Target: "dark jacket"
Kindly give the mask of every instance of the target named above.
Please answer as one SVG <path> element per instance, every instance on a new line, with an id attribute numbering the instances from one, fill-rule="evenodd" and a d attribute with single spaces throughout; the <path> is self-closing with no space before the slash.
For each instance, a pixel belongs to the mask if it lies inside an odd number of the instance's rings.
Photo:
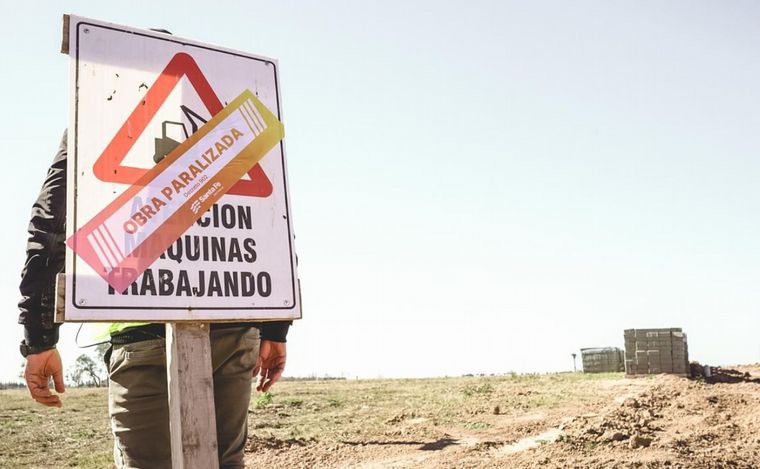
<path id="1" fill-rule="evenodd" d="M 28 229 L 27 259 L 21 275 L 20 291 L 21 295 L 19 323 L 23 325 L 26 344 L 35 347 L 48 347 L 57 344 L 59 324 L 54 323 L 55 281 L 57 274 L 64 271 L 65 250 L 66 184 L 67 131 L 65 131 L 54 159 L 38 197 L 33 206 L 31 218 Z M 244 323 L 260 329 L 262 339 L 285 343 L 290 321 L 279 321 L 262 323 Z"/>

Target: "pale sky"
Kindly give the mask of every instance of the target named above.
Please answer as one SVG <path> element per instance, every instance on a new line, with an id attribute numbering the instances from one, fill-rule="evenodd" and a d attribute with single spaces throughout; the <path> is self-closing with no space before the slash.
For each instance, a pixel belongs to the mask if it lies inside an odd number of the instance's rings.
<path id="1" fill-rule="evenodd" d="M 289 334 L 287 375 L 422 376 L 571 370 L 570 354 L 583 347 L 622 346 L 624 328 L 681 327 L 688 333 L 691 358 L 711 364 L 759 362 L 760 196 L 760 62 L 760 6 L 753 2 L 653 1 L 541 1 L 223 2 L 131 2 L 127 5 L 89 2 L 3 2 L 4 25 L 0 153 L 5 154 L 6 213 L 0 238 L 3 263 L 0 297 L 4 303 L 0 380 L 13 379 L 19 368 L 18 286 L 30 210 L 68 118 L 68 58 L 59 53 L 62 13 L 72 13 L 131 26 L 166 28 L 178 35 L 279 59 L 291 198 L 305 314 Z M 75 325 L 66 324 L 59 345 L 68 366 L 80 352 L 74 344 Z"/>

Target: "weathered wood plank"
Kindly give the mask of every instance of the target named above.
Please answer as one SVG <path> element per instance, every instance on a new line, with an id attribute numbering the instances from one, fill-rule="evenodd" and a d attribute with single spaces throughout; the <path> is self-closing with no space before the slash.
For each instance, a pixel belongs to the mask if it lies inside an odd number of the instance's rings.
<path id="1" fill-rule="evenodd" d="M 177 469 L 218 469 L 218 453 L 217 446 L 209 327 L 208 323 L 167 323 L 166 328 L 167 365 L 172 461 L 172 468 Z"/>
<path id="2" fill-rule="evenodd" d="M 70 21 L 70 17 L 68 14 L 64 14 L 63 17 L 62 40 L 61 45 L 61 54 L 69 54 L 69 39 Z"/>

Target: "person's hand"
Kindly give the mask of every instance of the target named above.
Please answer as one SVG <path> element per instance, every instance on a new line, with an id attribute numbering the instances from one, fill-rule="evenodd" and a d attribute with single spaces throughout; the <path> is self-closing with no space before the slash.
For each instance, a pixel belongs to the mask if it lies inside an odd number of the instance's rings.
<path id="1" fill-rule="evenodd" d="M 27 385 L 33 399 L 43 405 L 53 407 L 61 407 L 62 403 L 58 395 L 51 392 L 48 385 L 49 377 L 52 376 L 54 381 L 55 389 L 59 394 L 65 391 L 64 384 L 62 363 L 58 350 L 54 348 L 35 354 L 28 355 L 24 375 Z"/>
<path id="2" fill-rule="evenodd" d="M 260 345 L 259 354 L 256 364 L 253 370 L 253 377 L 258 375 L 256 387 L 256 391 L 266 392 L 270 389 L 272 385 L 278 381 L 283 373 L 286 361 L 286 343 L 266 340 L 262 340 Z"/>

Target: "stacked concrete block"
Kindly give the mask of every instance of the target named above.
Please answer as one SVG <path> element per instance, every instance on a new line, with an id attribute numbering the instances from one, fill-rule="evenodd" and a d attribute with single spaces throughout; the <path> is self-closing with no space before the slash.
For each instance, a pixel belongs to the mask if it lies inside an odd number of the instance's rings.
<path id="1" fill-rule="evenodd" d="M 619 372 L 624 371 L 624 355 L 621 349 L 613 347 L 606 347 L 604 348 L 587 348 L 581 349 L 583 368 L 583 372 L 588 373 Z"/>
<path id="2" fill-rule="evenodd" d="M 674 336 L 672 351 L 673 369 L 673 373 L 681 374 L 685 374 L 689 373 L 690 368 L 689 366 L 687 338 L 685 333 L 679 331 L 673 333 L 673 338 Z"/>
<path id="3" fill-rule="evenodd" d="M 630 329 L 624 331 L 625 347 L 625 369 L 627 375 L 637 375 L 667 373 L 671 374 L 686 375 L 689 369 L 687 339 L 686 334 L 679 328 L 671 328 L 667 329 Z"/>

